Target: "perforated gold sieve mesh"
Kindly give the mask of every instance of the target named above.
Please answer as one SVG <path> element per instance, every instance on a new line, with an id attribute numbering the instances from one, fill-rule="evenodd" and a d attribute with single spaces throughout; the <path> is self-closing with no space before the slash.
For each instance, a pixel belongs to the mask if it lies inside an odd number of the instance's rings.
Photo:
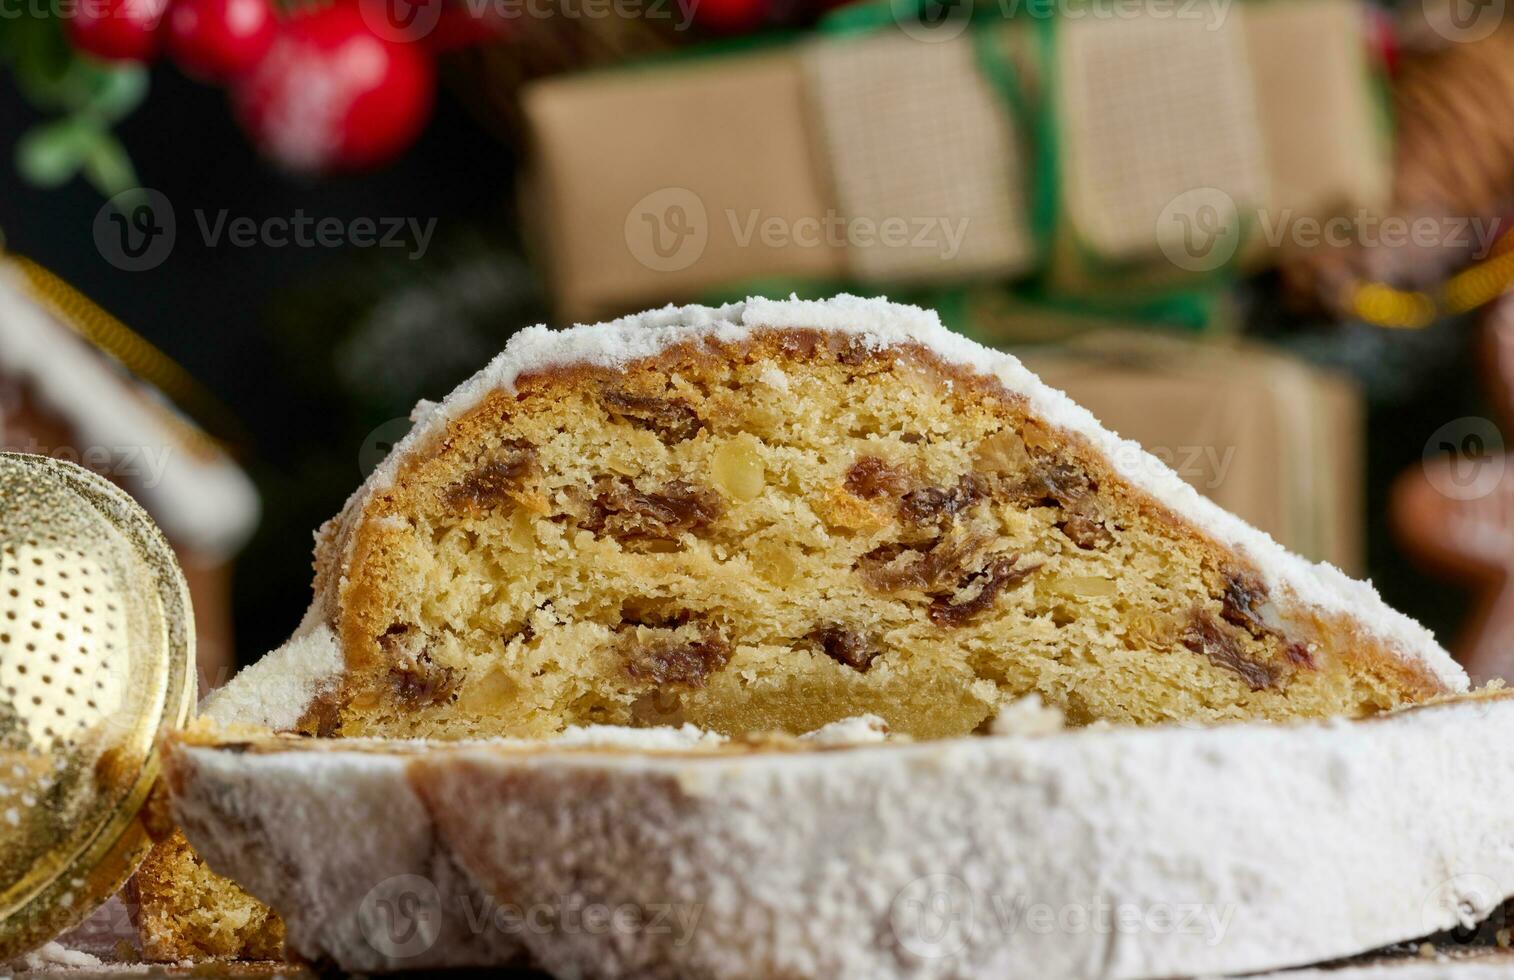
<path id="1" fill-rule="evenodd" d="M 184 724 L 192 707 L 193 635 L 186 585 L 168 544 L 140 507 L 108 481 L 80 467 L 42 457 L 0 453 L 0 961 L 42 943 L 81 919 L 122 884 L 149 844 L 137 815 L 158 772 L 155 747 L 161 732 Z"/>

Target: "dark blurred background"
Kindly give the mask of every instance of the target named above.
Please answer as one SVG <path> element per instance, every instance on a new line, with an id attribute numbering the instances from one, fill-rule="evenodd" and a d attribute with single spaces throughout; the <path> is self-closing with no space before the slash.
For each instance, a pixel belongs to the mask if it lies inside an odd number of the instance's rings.
<path id="1" fill-rule="evenodd" d="M 223 208 L 258 220 L 303 211 L 323 217 L 400 216 L 437 221 L 431 253 L 423 268 L 349 249 L 283 247 L 215 248 L 181 225 L 171 255 L 157 268 L 129 273 L 107 263 L 95 246 L 92 227 L 104 200 L 99 191 L 80 179 L 53 190 L 29 186 L 7 171 L 0 186 L 0 224 L 6 246 L 57 273 L 178 361 L 230 408 L 251 438 L 237 450 L 262 493 L 263 518 L 234 575 L 237 647 L 247 661 L 285 639 L 309 602 L 311 534 L 361 481 L 360 452 L 368 431 L 408 412 L 409 402 L 380 387 L 357 393 L 338 375 L 334 361 L 370 308 L 405 289 L 447 288 L 427 278 L 498 248 L 502 262 L 520 262 L 512 226 L 514 159 L 453 100 L 443 99 L 423 136 L 404 157 L 377 171 L 337 178 L 284 175 L 248 149 L 228 111 L 225 93 L 190 81 L 164 64 L 153 72 L 153 110 L 134 113 L 118 128 L 144 184 L 169 195 L 182 223 L 196 207 L 213 215 Z M 480 315 L 476 336 L 488 340 L 459 355 L 468 359 L 427 376 L 426 393 L 436 398 L 477 367 L 522 323 L 541 321 L 544 311 L 532 283 L 520 281 L 519 309 L 501 301 L 498 318 Z M 8 85 L 0 96 L 0 153 L 9 160 L 18 136 L 41 117 Z M 440 322 L 424 330 L 436 344 L 448 344 L 455 326 Z"/>

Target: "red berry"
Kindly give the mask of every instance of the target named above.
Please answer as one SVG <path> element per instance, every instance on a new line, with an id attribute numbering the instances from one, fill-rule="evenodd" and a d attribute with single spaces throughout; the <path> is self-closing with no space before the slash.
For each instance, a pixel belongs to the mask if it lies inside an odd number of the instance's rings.
<path id="1" fill-rule="evenodd" d="M 81 52 L 106 60 L 117 61 L 149 61 L 157 55 L 159 41 L 157 31 L 169 0 L 77 0 L 74 12 L 64 18 L 64 29 L 72 45 Z"/>
<path id="2" fill-rule="evenodd" d="M 267 0 L 174 0 L 165 24 L 165 45 L 169 54 L 186 73 L 208 81 L 228 81 L 250 71 L 268 51 L 277 33 L 275 13 Z"/>
<path id="3" fill-rule="evenodd" d="M 427 121 L 435 90 L 435 66 L 430 56 L 417 46 L 385 40 L 374 33 L 355 6 L 343 5 L 319 10 L 285 23 L 264 59 L 234 88 L 234 101 L 241 124 L 262 151 L 290 169 L 306 171 L 349 170 L 375 165 L 394 157 L 411 143 Z"/>
<path id="4" fill-rule="evenodd" d="M 1370 52 L 1377 62 L 1389 76 L 1396 74 L 1399 60 L 1399 47 L 1396 23 L 1392 16 L 1385 10 L 1370 5 L 1366 11 L 1368 20 L 1366 33 Z"/>
<path id="5" fill-rule="evenodd" d="M 474 12 L 468 4 L 457 4 L 446 2 L 441 8 L 437 23 L 424 40 L 427 47 L 435 53 L 448 53 L 476 45 L 493 42 L 509 36 L 511 24 L 502 16 L 488 11 Z"/>
<path id="6" fill-rule="evenodd" d="M 745 32 L 759 27 L 767 17 L 770 9 L 768 0 L 680 0 L 695 22 L 700 26 L 714 32 L 730 34 Z"/>

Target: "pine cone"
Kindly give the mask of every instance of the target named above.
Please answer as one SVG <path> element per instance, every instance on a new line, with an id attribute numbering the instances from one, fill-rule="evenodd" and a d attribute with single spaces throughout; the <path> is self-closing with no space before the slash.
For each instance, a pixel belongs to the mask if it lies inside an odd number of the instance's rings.
<path id="1" fill-rule="evenodd" d="M 1406 58 L 1393 85 L 1393 100 L 1396 113 L 1395 206 L 1400 213 L 1440 213 L 1465 216 L 1498 214 L 1514 200 L 1514 133 L 1505 116 L 1506 107 L 1514 102 L 1514 30 L 1500 30 L 1480 41 L 1452 44 L 1442 50 Z"/>

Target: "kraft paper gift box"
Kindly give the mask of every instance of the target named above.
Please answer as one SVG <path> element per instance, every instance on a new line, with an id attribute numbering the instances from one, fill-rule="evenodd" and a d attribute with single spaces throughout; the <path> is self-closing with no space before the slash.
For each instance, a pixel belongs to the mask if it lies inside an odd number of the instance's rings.
<path id="1" fill-rule="evenodd" d="M 1364 410 L 1360 394 L 1350 381 L 1259 345 L 1199 341 L 1128 331 L 1087 333 L 1063 348 L 1016 350 L 1017 355 L 1049 385 L 1064 390 L 1113 430 L 1154 452 L 1203 494 L 1309 558 L 1329 561 L 1351 574 L 1361 574 L 1364 564 L 1363 514 Z"/>
<path id="2" fill-rule="evenodd" d="M 1179 8 L 1206 16 L 1175 16 L 1156 6 L 1115 17 L 1086 14 L 985 23 L 946 41 L 923 42 L 889 26 L 841 35 L 827 30 L 753 51 L 697 55 L 533 83 L 523 94 L 532 152 L 523 204 L 560 318 L 588 320 L 653 304 L 827 286 L 873 292 L 1038 278 L 1045 291 L 1094 301 L 1210 284 L 1280 257 L 1260 233 L 1302 216 L 1325 217 L 1380 205 L 1389 187 L 1389 161 L 1359 0 L 1268 0 Z"/>
<path id="3" fill-rule="evenodd" d="M 804 46 L 809 98 L 826 169 L 839 212 L 854 221 L 903 221 L 923 232 L 913 240 L 846 248 L 847 272 L 859 282 L 881 284 L 961 281 L 1010 277 L 1029 270 L 1036 259 L 1024 198 L 1029 162 L 1024 159 L 1025 139 L 1002 96 L 983 74 L 978 47 L 968 35 L 926 44 L 902 33 L 888 32 Z"/>
<path id="4" fill-rule="evenodd" d="M 787 51 L 555 79 L 527 88 L 524 105 L 532 136 L 532 164 L 526 192 L 540 256 L 560 319 L 590 321 L 634 308 L 699 298 L 702 294 L 755 276 L 835 279 L 844 270 L 839 248 L 811 238 L 830 204 L 806 125 L 803 74 L 797 54 Z"/>
<path id="5" fill-rule="evenodd" d="M 1049 257 L 1048 280 L 1059 291 L 1083 296 L 1123 288 L 1169 288 L 1175 283 L 1275 264 L 1288 246 L 1287 227 L 1292 221 L 1376 211 L 1385 205 L 1391 185 L 1391 157 L 1379 87 L 1369 62 L 1365 7 L 1356 0 L 1272 0 L 1215 6 L 1204 17 L 1064 18 L 1056 26 L 1049 85 L 1057 139 L 1055 184 L 1059 201 Z"/>
<path id="6" fill-rule="evenodd" d="M 979 73 L 970 36 L 929 45 L 890 32 L 845 38 L 822 38 L 776 51 L 702 58 L 540 82 L 527 89 L 524 107 L 533 140 L 526 204 L 558 314 L 563 319 L 591 319 L 654 303 L 706 299 L 750 283 L 834 283 L 891 288 L 900 284 L 1011 278 L 1029 271 L 1035 258 L 1024 211 L 1022 141 L 1000 98 Z"/>

